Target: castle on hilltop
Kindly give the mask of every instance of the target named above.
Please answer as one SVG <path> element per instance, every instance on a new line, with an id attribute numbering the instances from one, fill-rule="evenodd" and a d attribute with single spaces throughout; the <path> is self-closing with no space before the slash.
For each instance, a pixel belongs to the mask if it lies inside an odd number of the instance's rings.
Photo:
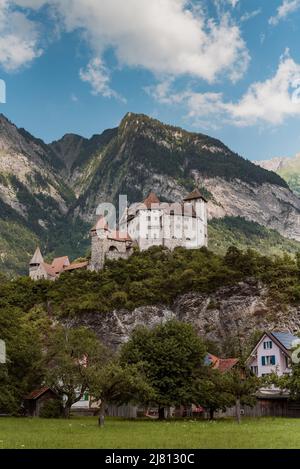
<path id="1" fill-rule="evenodd" d="M 177 247 L 183 247 L 187 249 L 198 249 L 208 245 L 207 222 L 207 199 L 196 189 L 181 202 L 172 204 L 162 203 L 152 191 L 143 202 L 132 204 L 124 213 L 120 221 L 118 230 L 110 228 L 105 218 L 101 216 L 96 224 L 91 230 L 91 257 L 90 261 L 75 263 L 70 263 L 68 257 L 55 258 L 51 264 L 45 263 L 39 247 L 36 251 L 29 264 L 29 275 L 34 280 L 44 279 L 55 280 L 64 272 L 86 269 L 93 271 L 102 270 L 107 260 L 128 259 L 132 254 L 135 246 L 143 251 L 153 246 L 161 246 L 173 251 Z"/>

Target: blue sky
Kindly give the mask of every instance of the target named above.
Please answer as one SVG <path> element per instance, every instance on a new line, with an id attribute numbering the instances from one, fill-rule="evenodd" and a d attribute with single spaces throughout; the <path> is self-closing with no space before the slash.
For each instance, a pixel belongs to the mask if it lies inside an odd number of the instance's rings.
<path id="1" fill-rule="evenodd" d="M 277 156 L 291 156 L 300 152 L 300 30 L 300 0 L 125 0 L 0 0 L 0 78 L 5 80 L 7 88 L 7 103 L 0 105 L 0 111 L 16 124 L 48 142 L 60 138 L 64 133 L 73 132 L 88 137 L 105 129 L 116 126 L 128 111 L 148 114 L 165 122 L 219 138 L 232 149 L 249 159 L 265 159 Z"/>

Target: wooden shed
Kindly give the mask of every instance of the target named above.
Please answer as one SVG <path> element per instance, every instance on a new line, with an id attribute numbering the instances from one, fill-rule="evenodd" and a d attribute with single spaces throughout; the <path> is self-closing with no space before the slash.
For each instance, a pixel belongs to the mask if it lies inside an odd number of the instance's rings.
<path id="1" fill-rule="evenodd" d="M 40 412 L 44 405 L 47 401 L 55 399 L 59 400 L 57 394 L 48 387 L 44 387 L 33 391 L 28 395 L 24 399 L 24 404 L 26 411 L 26 415 L 33 417 L 39 417 Z"/>

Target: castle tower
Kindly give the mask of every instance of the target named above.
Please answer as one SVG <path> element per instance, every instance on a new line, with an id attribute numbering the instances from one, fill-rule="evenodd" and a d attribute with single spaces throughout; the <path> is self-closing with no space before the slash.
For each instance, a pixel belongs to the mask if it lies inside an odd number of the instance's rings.
<path id="1" fill-rule="evenodd" d="M 202 195 L 198 189 L 194 189 L 184 200 L 184 203 L 192 205 L 193 209 L 195 210 L 197 222 L 197 227 L 198 239 L 197 244 L 200 246 L 208 246 L 208 238 L 207 215 L 207 204 L 208 202 L 206 198 Z"/>
<path id="2" fill-rule="evenodd" d="M 109 228 L 105 218 L 101 216 L 95 226 L 91 229 L 90 233 L 91 241 L 91 260 L 89 270 L 94 271 L 98 271 L 104 268 L 105 261 L 105 257 L 107 249 L 107 239 L 109 232 Z"/>
<path id="3" fill-rule="evenodd" d="M 38 270 L 40 266 L 44 261 L 44 260 L 39 247 L 38 246 L 34 254 L 34 255 L 29 264 L 29 276 L 33 279 L 35 279 L 37 270 Z"/>

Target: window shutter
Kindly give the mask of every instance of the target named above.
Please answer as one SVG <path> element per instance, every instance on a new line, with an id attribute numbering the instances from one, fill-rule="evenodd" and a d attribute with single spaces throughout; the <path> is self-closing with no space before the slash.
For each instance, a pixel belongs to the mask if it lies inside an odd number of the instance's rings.
<path id="1" fill-rule="evenodd" d="M 262 366 L 265 366 L 265 358 L 266 357 L 262 356 Z"/>
<path id="2" fill-rule="evenodd" d="M 271 365 L 275 365 L 275 356 L 271 356 Z"/>

